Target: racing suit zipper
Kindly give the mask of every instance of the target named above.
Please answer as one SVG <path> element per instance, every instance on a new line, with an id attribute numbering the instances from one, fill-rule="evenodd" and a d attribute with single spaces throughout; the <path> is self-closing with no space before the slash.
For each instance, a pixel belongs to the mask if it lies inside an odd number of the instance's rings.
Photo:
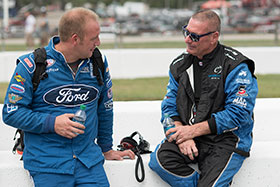
<path id="1" fill-rule="evenodd" d="M 86 60 L 82 60 L 77 69 L 76 73 L 74 72 L 67 62 L 66 63 L 68 68 L 70 69 L 73 80 L 75 81 L 76 76 L 80 68 L 85 61 Z"/>

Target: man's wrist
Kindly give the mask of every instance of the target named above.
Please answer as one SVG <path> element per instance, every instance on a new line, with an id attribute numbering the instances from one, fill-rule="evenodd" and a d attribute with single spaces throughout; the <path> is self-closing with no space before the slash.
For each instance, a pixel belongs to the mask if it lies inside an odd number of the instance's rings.
<path id="1" fill-rule="evenodd" d="M 203 122 L 198 123 L 191 126 L 193 128 L 193 132 L 195 138 L 196 137 L 209 134 L 211 133 L 211 130 L 210 129 L 207 121 L 203 121 Z"/>

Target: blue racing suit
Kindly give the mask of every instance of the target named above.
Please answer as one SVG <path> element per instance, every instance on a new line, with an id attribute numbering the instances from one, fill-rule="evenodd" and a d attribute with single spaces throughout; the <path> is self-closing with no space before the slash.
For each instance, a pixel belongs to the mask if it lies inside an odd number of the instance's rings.
<path id="1" fill-rule="evenodd" d="M 180 121 L 185 125 L 194 125 L 202 121 L 208 121 L 211 134 L 193 138 L 200 154 L 194 161 L 190 160 L 187 155 L 183 155 L 176 144 L 163 141 L 151 155 L 151 159 L 149 165 L 160 177 L 172 186 L 228 186 L 231 182 L 233 177 L 240 168 L 250 149 L 252 144 L 253 111 L 258 90 L 257 83 L 254 73 L 254 62 L 233 49 L 219 44 L 215 50 L 209 54 L 204 56 L 202 60 L 198 59 L 190 54 L 183 54 L 176 58 L 170 66 L 169 79 L 166 96 L 162 102 L 162 121 L 165 113 L 169 114 L 175 121 Z M 197 84 L 201 84 L 201 92 L 199 101 L 195 101 L 195 93 L 187 70 L 191 68 L 194 63 L 198 63 L 201 68 L 201 81 Z M 198 163 L 200 174 L 189 166 L 187 166 L 192 163 Z"/>
<path id="2" fill-rule="evenodd" d="M 82 59 L 75 75 L 67 63 L 63 54 L 56 50 L 54 45 L 60 41 L 59 37 L 53 37 L 45 48 L 47 55 L 47 64 L 46 71 L 48 75 L 47 79 L 41 80 L 37 89 L 33 94 L 32 78 L 36 67 L 35 66 L 33 53 L 25 54 L 17 59 L 18 63 L 10 82 L 7 92 L 3 109 L 3 121 L 9 125 L 23 130 L 25 134 L 24 139 L 25 147 L 23 155 L 24 168 L 28 170 L 37 172 L 54 173 L 73 174 L 77 160 L 81 162 L 88 168 L 90 168 L 98 163 L 103 162 L 104 158 L 102 152 L 106 152 L 112 149 L 113 102 L 112 88 L 112 83 L 106 58 L 104 56 L 105 72 L 102 73 L 104 85 L 100 86 L 96 78 L 92 72 L 92 64 L 90 59 Z M 55 120 L 57 116 L 67 113 L 75 113 L 81 104 L 86 105 L 86 110 L 87 118 L 85 124 L 85 132 L 72 139 L 65 138 L 55 133 L 54 128 Z"/>

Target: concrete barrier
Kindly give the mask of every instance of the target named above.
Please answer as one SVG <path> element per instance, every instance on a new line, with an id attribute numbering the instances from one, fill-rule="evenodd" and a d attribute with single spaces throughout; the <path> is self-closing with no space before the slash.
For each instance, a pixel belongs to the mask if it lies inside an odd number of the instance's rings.
<path id="1" fill-rule="evenodd" d="M 280 173 L 280 151 L 278 148 L 280 144 L 278 117 L 280 110 L 280 98 L 274 99 L 257 99 L 255 110 L 255 125 L 253 133 L 254 139 L 251 153 L 251 157 L 245 160 L 244 164 L 239 172 L 234 178 L 232 187 L 252 187 L 259 186 L 280 187 L 279 179 Z M 161 141 L 164 136 L 162 127 L 159 121 L 160 117 L 160 101 L 135 101 L 131 102 L 114 102 L 114 109 L 115 113 L 114 118 L 114 146 L 118 145 L 121 139 L 129 135 L 136 130 L 140 132 L 144 139 L 151 143 L 151 151 Z M 21 156 L 12 154 L 11 150 L 14 144 L 13 138 L 15 129 L 3 124 L 1 118 L 0 127 L 1 134 L 0 139 L 0 186 L 11 187 L 21 186 L 32 187 L 32 182 L 29 177 L 28 172 L 23 169 L 22 162 L 18 160 Z M 154 187 L 158 186 L 163 187 L 167 186 L 148 166 L 149 154 L 143 156 L 145 170 L 146 176 L 144 182 L 140 183 L 137 182 L 134 175 L 135 164 L 136 160 L 114 161 L 105 161 L 105 169 L 112 187 L 117 187 L 121 186 L 128 187 L 136 187 L 141 186 Z M 3 105 L 0 105 L 0 109 L 2 110 Z"/>
<path id="2" fill-rule="evenodd" d="M 102 50 L 102 53 L 107 56 L 112 77 L 116 79 L 123 78 L 134 78 L 153 77 L 157 77 L 168 76 L 168 69 L 171 62 L 175 57 L 182 53 L 186 49 L 181 48 L 179 49 L 110 49 Z M 265 74 L 280 73 L 280 64 L 278 63 L 279 59 L 280 47 L 237 47 L 236 49 L 255 61 L 256 65 L 256 73 Z M 0 52 L 0 82 L 8 82 L 11 77 L 15 67 L 16 59 L 21 55 L 28 52 L 26 51 L 16 51 L 12 52 Z"/>

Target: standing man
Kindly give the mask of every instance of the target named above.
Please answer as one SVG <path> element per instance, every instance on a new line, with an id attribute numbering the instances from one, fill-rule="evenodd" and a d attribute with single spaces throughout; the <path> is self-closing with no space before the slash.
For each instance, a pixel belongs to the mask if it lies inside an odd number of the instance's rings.
<path id="1" fill-rule="evenodd" d="M 238 172 L 245 158 L 249 156 L 249 152 L 252 144 L 253 114 L 254 107 L 258 90 L 256 78 L 254 75 L 254 62 L 237 51 L 219 43 L 220 25 L 220 19 L 214 11 L 210 10 L 204 10 L 194 14 L 189 21 L 188 25 L 183 27 L 183 32 L 187 46 L 187 52 L 177 57 L 170 66 L 169 81 L 166 96 L 162 102 L 162 114 L 168 113 L 175 122 L 175 127 L 166 132 L 166 136 L 171 135 L 169 139 L 162 142 L 151 155 L 151 159 L 149 165 L 162 179 L 172 186 L 180 187 L 185 186 L 189 187 L 196 186 L 202 187 L 215 186 L 229 186 L 233 180 L 233 176 Z M 198 163 L 199 172 L 193 169 L 188 165 L 192 163 Z M 193 78 L 188 73 L 188 71 L 193 71 Z"/>
<path id="2" fill-rule="evenodd" d="M 83 8 L 74 8 L 63 15 L 59 23 L 59 36 L 53 37 L 45 48 L 47 53 L 47 63 L 46 72 L 48 75 L 45 79 L 41 80 L 37 90 L 33 93 L 32 78 L 35 70 L 34 55 L 31 53 L 22 56 L 17 60 L 18 64 L 11 80 L 5 100 L 5 104 L 3 108 L 3 119 L 6 124 L 23 130 L 25 134 L 25 147 L 23 155 L 24 168 L 29 170 L 36 186 L 50 187 L 67 186 L 110 186 L 103 167 L 104 159 L 113 160 L 122 160 L 122 157 L 127 156 L 134 159 L 134 154 L 131 150 L 122 152 L 112 150 L 113 101 L 111 88 L 112 84 L 107 61 L 104 57 L 105 72 L 98 71 L 104 84 L 99 84 L 98 76 L 93 74 L 94 64 L 90 58 L 95 48 L 100 45 L 99 35 L 100 33 L 100 27 L 98 21 L 98 16 L 90 10 Z M 87 118 L 84 125 L 71 120 L 81 104 L 86 105 L 86 110 Z"/>
<path id="3" fill-rule="evenodd" d="M 36 29 L 36 19 L 32 13 L 31 15 L 31 11 L 27 11 L 26 13 L 25 11 L 25 33 L 26 43 L 28 50 L 32 50 L 34 47 L 34 36 L 33 36 Z"/>
<path id="4" fill-rule="evenodd" d="M 47 15 L 47 9 L 44 7 L 42 7 L 41 10 L 41 21 L 39 25 L 39 30 L 40 42 L 40 46 L 42 47 L 48 44 L 49 36 L 50 36 L 50 32 L 49 23 Z"/>

